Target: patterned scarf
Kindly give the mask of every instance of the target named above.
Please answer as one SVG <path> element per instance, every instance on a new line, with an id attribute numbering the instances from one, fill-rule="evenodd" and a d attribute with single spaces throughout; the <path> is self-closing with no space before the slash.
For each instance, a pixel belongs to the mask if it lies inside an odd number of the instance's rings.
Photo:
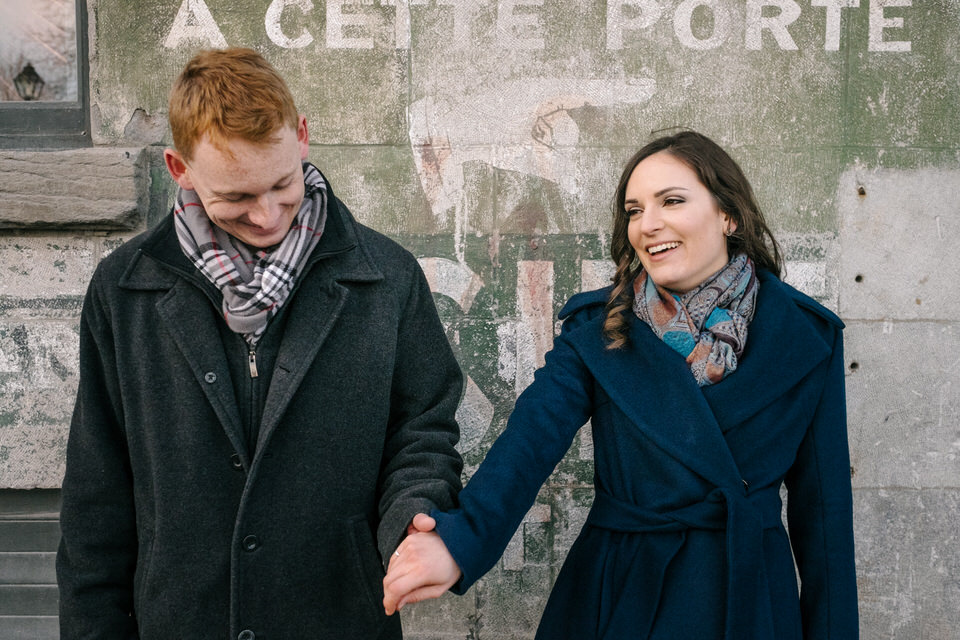
<path id="1" fill-rule="evenodd" d="M 325 180 L 317 168 L 306 161 L 303 165 L 305 189 L 303 201 L 290 229 L 280 244 L 270 251 L 250 247 L 211 222 L 194 191 L 178 189 L 174 208 L 176 230 L 183 253 L 223 294 L 222 308 L 225 320 L 231 330 L 242 335 L 251 347 L 255 346 L 270 320 L 285 302 L 323 231 L 327 217 L 327 193 Z"/>
<path id="2" fill-rule="evenodd" d="M 740 254 L 732 259 L 723 269 L 693 290 L 677 295 L 657 285 L 642 271 L 634 282 L 634 313 L 649 326 L 659 338 L 685 358 L 699 387 L 714 384 L 735 371 L 746 344 L 748 326 L 754 315 L 758 284 L 753 263 L 746 255 Z"/>

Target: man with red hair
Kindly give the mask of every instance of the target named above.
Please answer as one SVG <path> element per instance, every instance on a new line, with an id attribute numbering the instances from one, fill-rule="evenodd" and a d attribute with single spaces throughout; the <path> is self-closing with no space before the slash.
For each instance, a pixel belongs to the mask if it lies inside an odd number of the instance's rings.
<path id="1" fill-rule="evenodd" d="M 357 223 L 320 171 L 307 161 L 309 132 L 282 77 L 260 55 L 246 48 L 202 52 L 188 63 L 171 90 L 169 117 L 175 147 L 164 152 L 167 168 L 179 187 L 172 213 L 156 227 L 121 246 L 99 265 L 87 293 L 81 320 L 80 382 L 67 450 L 58 563 L 61 639 L 234 638 L 240 640 L 325 638 L 390 639 L 402 636 L 398 616 L 386 617 L 381 606 L 383 568 L 419 513 L 454 506 L 462 463 L 454 447 L 459 435 L 454 417 L 463 378 L 440 324 L 427 283 L 414 257 L 392 241 Z"/>

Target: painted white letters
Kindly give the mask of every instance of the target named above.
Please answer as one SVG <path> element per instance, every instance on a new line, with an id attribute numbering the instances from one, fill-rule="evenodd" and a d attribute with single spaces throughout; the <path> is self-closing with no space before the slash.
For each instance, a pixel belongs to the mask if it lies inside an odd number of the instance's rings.
<path id="1" fill-rule="evenodd" d="M 163 44 L 164 48 L 175 49 L 185 42 L 203 42 L 212 47 L 226 47 L 227 43 L 212 16 L 204 0 L 183 0 L 169 32 Z"/>
<path id="2" fill-rule="evenodd" d="M 855 8 L 859 7 L 859 0 L 811 0 L 811 6 L 826 8 L 826 21 L 824 50 L 829 51 L 838 51 L 840 47 L 841 31 L 841 10 L 844 8 Z"/>
<path id="3" fill-rule="evenodd" d="M 334 49 L 371 49 L 374 45 L 373 37 L 369 36 L 348 35 L 348 31 L 352 33 L 363 32 L 368 34 L 377 27 L 377 21 L 370 15 L 363 12 L 363 5 L 373 5 L 373 0 L 326 0 L 326 47 Z M 350 7 L 349 13 L 344 11 L 344 7 Z"/>
<path id="4" fill-rule="evenodd" d="M 772 34 L 781 50 L 797 50 L 798 47 L 786 28 L 801 16 L 801 7 L 793 0 L 748 0 L 746 23 L 747 27 L 745 45 L 748 50 L 760 50 L 762 46 L 762 31 L 767 28 Z M 771 17 L 764 17 L 762 13 L 765 6 L 779 7 L 779 14 Z"/>
<path id="5" fill-rule="evenodd" d="M 266 33 L 273 43 L 284 48 L 303 48 L 312 43 L 314 38 L 304 27 L 296 38 L 290 38 L 283 33 L 280 22 L 283 11 L 286 7 L 290 6 L 300 9 L 301 13 L 308 14 L 313 8 L 312 0 L 273 0 L 267 10 L 265 21 Z"/>
<path id="6" fill-rule="evenodd" d="M 677 8 L 674 15 L 674 31 L 679 41 L 685 46 L 692 49 L 703 50 L 713 49 L 721 45 L 724 41 L 729 24 L 726 11 L 717 0 L 684 0 Z M 697 38 L 692 31 L 693 12 L 700 7 L 707 7 L 712 11 L 714 19 L 714 32 L 707 38 Z"/>
<path id="7" fill-rule="evenodd" d="M 323 44 L 327 49 L 372 49 L 379 43 L 390 43 L 392 27 L 394 49 L 409 50 L 415 21 L 432 11 L 452 11 L 452 31 L 449 42 L 456 49 L 473 47 L 471 36 L 475 14 L 495 10 L 495 39 L 500 49 L 541 50 L 546 47 L 544 35 L 548 8 L 555 5 L 541 0 L 323 0 L 326 28 Z M 734 33 L 746 50 L 762 50 L 766 31 L 781 51 L 799 49 L 790 30 L 807 5 L 796 0 L 745 0 L 735 3 L 718 0 L 678 0 L 672 16 L 674 37 L 685 49 L 710 50 L 726 44 Z M 868 13 L 868 50 L 872 52 L 911 52 L 911 41 L 893 39 L 890 32 L 904 29 L 905 18 L 887 9 L 913 6 L 913 0 L 809 0 L 809 7 L 824 24 L 823 51 L 840 51 L 844 10 L 858 9 Z M 612 52 L 643 42 L 644 35 L 665 19 L 665 0 L 605 0 L 606 16 L 599 28 L 605 28 L 605 48 Z M 286 49 L 304 48 L 315 42 L 308 19 L 317 20 L 313 0 L 271 0 L 267 6 L 264 22 L 266 35 L 273 44 Z M 169 49 L 198 45 L 223 48 L 228 45 L 204 0 L 183 0 L 162 46 Z M 707 11 L 713 18 L 711 33 L 693 27 Z M 292 8 L 300 21 L 291 19 Z M 282 25 L 286 16 L 286 32 Z"/>
<path id="8" fill-rule="evenodd" d="M 411 45 L 411 26 L 410 7 L 417 5 L 425 5 L 429 4 L 429 0 L 381 0 L 381 4 L 395 7 L 394 24 L 395 49 L 409 49 Z"/>
<path id="9" fill-rule="evenodd" d="M 883 29 L 892 28 L 903 28 L 904 17 L 886 18 L 884 10 L 887 7 L 907 7 L 912 6 L 912 0 L 871 0 L 870 4 L 869 25 L 869 42 L 868 47 L 869 51 L 907 52 L 911 51 L 911 41 L 884 41 Z"/>

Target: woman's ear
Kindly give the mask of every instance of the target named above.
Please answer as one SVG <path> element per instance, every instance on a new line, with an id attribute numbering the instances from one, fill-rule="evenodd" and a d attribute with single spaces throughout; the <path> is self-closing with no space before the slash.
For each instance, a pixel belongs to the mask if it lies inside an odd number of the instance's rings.
<path id="1" fill-rule="evenodd" d="M 732 217 L 727 214 L 723 213 L 724 229 L 724 234 L 728 237 L 732 235 L 736 232 L 737 228 L 737 223 Z"/>

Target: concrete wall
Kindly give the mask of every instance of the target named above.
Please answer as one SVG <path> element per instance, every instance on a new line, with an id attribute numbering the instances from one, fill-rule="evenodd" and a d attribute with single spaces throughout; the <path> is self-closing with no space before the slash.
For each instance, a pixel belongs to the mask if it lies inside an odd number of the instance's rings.
<path id="1" fill-rule="evenodd" d="M 76 341 L 81 295 L 98 259 L 165 214 L 172 192 L 159 155 L 170 137 L 165 124 L 166 90 L 181 66 L 197 48 L 229 44 L 255 47 L 284 72 L 311 127 L 311 157 L 362 221 L 393 236 L 421 258 L 469 383 L 460 412 L 468 478 L 504 425 L 517 394 L 529 383 L 556 330 L 555 314 L 570 294 L 606 283 L 610 203 L 622 162 L 656 130 L 681 125 L 701 130 L 724 144 L 743 165 L 788 256 L 788 280 L 839 312 L 848 325 L 846 351 L 862 638 L 955 639 L 960 625 L 960 298 L 956 281 L 960 226 L 960 2 L 953 0 L 253 0 L 89 0 L 93 149 L 75 153 L 0 152 L 0 488 L 57 487 L 77 371 Z M 531 638 L 550 585 L 590 506 L 592 472 L 590 435 L 583 431 L 544 489 L 498 566 L 465 597 L 446 597 L 403 612 L 410 638 Z"/>

